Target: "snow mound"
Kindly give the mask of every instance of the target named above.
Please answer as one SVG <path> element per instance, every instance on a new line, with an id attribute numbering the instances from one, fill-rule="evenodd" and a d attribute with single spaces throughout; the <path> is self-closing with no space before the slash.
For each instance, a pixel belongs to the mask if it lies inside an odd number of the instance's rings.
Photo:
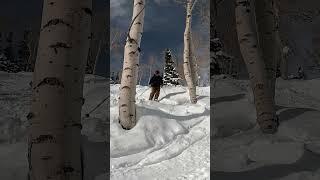
<path id="1" fill-rule="evenodd" d="M 157 169 L 159 174 L 150 173 L 153 179 L 163 179 L 164 177 L 172 177 L 167 174 L 162 174 L 163 166 L 162 164 L 166 162 L 178 163 L 180 157 L 184 154 L 191 151 L 192 147 L 204 138 L 209 140 L 210 132 L 209 126 L 210 116 L 209 105 L 210 100 L 209 95 L 210 90 L 209 87 L 204 87 L 198 88 L 199 103 L 190 105 L 186 88 L 181 86 L 166 86 L 162 88 L 160 93 L 159 102 L 151 101 L 147 100 L 150 93 L 150 88 L 142 86 L 137 86 L 137 93 L 136 97 L 137 107 L 137 118 L 138 122 L 134 128 L 130 130 L 123 130 L 118 121 L 118 101 L 119 85 L 113 85 L 110 89 L 111 94 L 110 99 L 110 131 L 111 179 L 145 179 L 151 178 L 145 172 L 153 168 Z M 186 173 L 182 168 L 180 172 L 176 172 L 175 176 L 179 176 Z M 209 153 L 209 145 L 201 150 Z M 207 122 L 206 126 L 202 126 L 204 122 Z M 209 173 L 209 167 L 205 170 Z M 173 170 L 178 171 L 179 167 Z"/>
<path id="2" fill-rule="evenodd" d="M 234 177 L 251 180 L 250 176 L 254 176 L 258 175 L 264 179 L 271 177 L 271 170 L 277 171 L 275 174 L 283 176 L 286 172 L 290 174 L 298 169 L 302 173 L 296 173 L 279 179 L 308 179 L 319 179 L 318 173 L 310 172 L 303 172 L 303 170 L 310 169 L 319 166 L 316 162 L 312 162 L 312 158 L 319 158 L 320 148 L 319 125 L 320 112 L 319 103 L 320 97 L 316 90 L 319 89 L 319 79 L 304 81 L 295 80 L 285 81 L 278 78 L 276 86 L 276 93 L 277 113 L 281 122 L 278 132 L 273 135 L 266 135 L 261 133 L 256 123 L 255 108 L 253 104 L 252 92 L 250 90 L 248 81 L 227 78 L 216 80 L 216 84 L 212 99 L 214 107 L 214 126 L 217 131 L 211 141 L 213 154 L 212 160 L 213 164 L 211 168 L 218 178 L 224 179 Z M 287 169 L 285 172 L 280 171 Z M 274 177 L 268 179 L 275 179 Z"/>

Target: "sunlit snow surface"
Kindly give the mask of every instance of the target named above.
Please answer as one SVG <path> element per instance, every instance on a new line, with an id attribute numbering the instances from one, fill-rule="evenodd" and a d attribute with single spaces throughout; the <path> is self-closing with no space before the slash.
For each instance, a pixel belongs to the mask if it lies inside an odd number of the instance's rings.
<path id="1" fill-rule="evenodd" d="M 137 109 L 138 123 L 131 131 L 125 131 L 119 126 L 117 116 L 117 101 L 119 89 L 119 85 L 111 85 L 110 92 L 111 115 L 108 114 L 108 103 L 103 104 L 87 118 L 85 115 L 108 95 L 107 87 L 109 86 L 105 78 L 87 75 L 85 79 L 84 90 L 85 103 L 82 110 L 82 137 L 84 156 L 84 180 L 105 179 L 107 170 L 106 164 L 109 160 L 107 155 L 110 151 L 111 161 L 111 179 L 119 180 L 124 179 L 209 179 L 209 149 L 210 145 L 209 130 L 210 126 L 209 121 L 209 87 L 198 88 L 199 102 L 195 105 L 189 104 L 186 88 L 182 87 L 172 87 L 161 89 L 160 102 L 151 102 L 146 99 L 150 92 L 148 87 L 137 87 Z M 0 180 L 26 180 L 28 169 L 27 154 L 26 131 L 28 123 L 26 117 L 30 109 L 31 89 L 29 83 L 32 78 L 32 74 L 26 73 L 9 74 L 4 72 L 0 72 L 0 109 L 1 113 L 0 120 Z M 111 137 L 110 142 L 111 150 L 107 149 L 107 135 L 109 131 Z M 106 128 L 110 122 L 110 130 Z M 147 88 L 148 90 L 141 95 Z"/>
<path id="2" fill-rule="evenodd" d="M 179 86 L 166 87 L 162 88 L 158 102 L 147 100 L 151 90 L 147 87 L 141 86 L 137 86 L 137 115 L 138 123 L 134 128 L 128 131 L 122 129 L 118 123 L 118 99 L 119 85 L 115 85 L 110 88 L 111 93 L 110 106 L 111 104 L 110 129 L 110 143 L 111 149 L 110 153 L 111 159 L 111 179 L 119 180 L 124 179 L 209 179 L 210 167 L 209 165 L 210 161 L 210 126 L 209 87 L 200 87 L 197 92 L 199 101 L 197 104 L 189 104 L 187 88 Z"/>

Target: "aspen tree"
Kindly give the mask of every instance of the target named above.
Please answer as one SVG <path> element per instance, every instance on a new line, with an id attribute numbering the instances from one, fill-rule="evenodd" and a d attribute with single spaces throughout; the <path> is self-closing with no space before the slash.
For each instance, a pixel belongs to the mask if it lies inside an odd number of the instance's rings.
<path id="1" fill-rule="evenodd" d="M 83 176 L 81 158 L 81 110 L 84 100 L 82 96 L 83 83 L 85 67 L 89 47 L 90 35 L 90 29 L 92 10 L 92 0 L 45 0 L 43 6 L 42 22 L 39 42 L 39 46 L 33 79 L 33 94 L 31 111 L 27 117 L 30 121 L 28 149 L 29 171 L 29 180 L 43 180 L 47 179 L 58 180 L 81 180 Z"/>
<path id="2" fill-rule="evenodd" d="M 252 90 L 253 90 L 254 100 L 256 108 L 257 120 L 261 130 L 265 133 L 276 133 L 278 124 L 277 121 L 272 93 L 268 87 L 267 74 L 264 63 L 262 54 L 260 50 L 255 23 L 254 15 L 253 14 L 252 5 L 250 0 L 242 1 L 244 0 L 236 0 L 236 6 L 235 11 L 238 40 L 240 45 L 240 50 L 247 67 L 248 72 Z"/>
<path id="3" fill-rule="evenodd" d="M 136 108 L 135 103 L 136 87 L 138 75 L 138 71 L 140 52 L 141 51 L 140 46 L 141 39 L 143 31 L 144 18 L 145 10 L 145 0 L 134 0 L 133 7 L 133 12 L 132 21 L 129 30 L 124 51 L 124 59 L 119 98 L 119 121 L 121 125 L 124 129 L 130 129 L 134 127 L 136 123 Z"/>

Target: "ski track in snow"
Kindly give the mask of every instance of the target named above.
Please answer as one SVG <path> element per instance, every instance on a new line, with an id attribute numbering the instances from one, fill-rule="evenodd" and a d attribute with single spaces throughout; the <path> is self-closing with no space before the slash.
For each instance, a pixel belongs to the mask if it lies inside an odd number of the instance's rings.
<path id="1" fill-rule="evenodd" d="M 265 135 L 261 133 L 255 122 L 255 111 L 252 94 L 248 85 L 248 81 L 234 80 L 228 78 L 217 80 L 215 88 L 211 95 L 211 99 L 213 103 L 215 132 L 211 140 L 211 146 L 213 153 L 211 171 L 213 178 L 221 180 L 238 179 L 254 180 L 258 179 L 265 180 L 318 180 L 320 176 L 320 134 L 319 130 L 320 124 L 320 102 L 319 87 L 320 79 L 315 79 L 306 81 L 296 80 L 285 81 L 277 78 L 276 93 L 277 112 L 281 121 L 278 133 L 274 135 Z"/>
<path id="2" fill-rule="evenodd" d="M 209 179 L 210 168 L 209 164 L 210 130 L 210 109 L 209 87 L 198 88 L 199 102 L 195 105 L 189 104 L 188 95 L 185 87 L 176 87 L 161 89 L 160 102 L 151 102 L 146 100 L 150 92 L 147 87 L 137 86 L 137 110 L 138 122 L 135 128 L 129 131 L 124 130 L 118 125 L 117 113 L 119 85 L 110 86 L 110 117 L 106 111 L 108 103 L 103 104 L 88 117 L 84 116 L 108 95 L 106 90 L 108 86 L 106 79 L 98 76 L 86 75 L 84 86 L 84 93 L 85 103 L 82 110 L 82 139 L 84 155 L 84 180 L 106 180 L 106 164 L 108 160 L 105 155 L 110 152 L 111 158 L 111 179 L 119 180 L 124 179 Z M 28 170 L 26 137 L 27 121 L 26 117 L 29 111 L 31 103 L 31 88 L 29 84 L 32 78 L 32 73 L 10 73 L 0 72 L 0 109 L 1 113 L 0 122 L 0 179 L 9 180 L 26 179 Z M 108 132 L 110 135 L 110 150 L 106 149 Z M 110 123 L 110 132 L 107 128 Z"/>
<path id="3" fill-rule="evenodd" d="M 161 90 L 159 102 L 147 101 L 150 91 L 148 87 L 138 86 L 137 91 L 137 111 L 138 123 L 131 131 L 125 131 L 120 128 L 118 122 L 117 103 L 119 86 L 115 85 L 110 88 L 111 94 L 110 102 L 111 106 L 111 138 L 110 142 L 111 150 L 111 179 L 203 179 L 209 179 L 210 169 L 209 152 L 210 144 L 210 134 L 209 87 L 203 88 L 198 88 L 199 99 L 199 103 L 195 104 L 189 104 L 187 92 L 185 87 L 166 87 Z"/>

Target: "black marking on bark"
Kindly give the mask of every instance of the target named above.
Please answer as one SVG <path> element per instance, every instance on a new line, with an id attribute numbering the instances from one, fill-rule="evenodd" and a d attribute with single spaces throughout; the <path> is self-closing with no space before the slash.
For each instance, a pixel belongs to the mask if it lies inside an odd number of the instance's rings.
<path id="1" fill-rule="evenodd" d="M 250 7 L 250 1 L 249 0 L 246 0 L 242 1 L 238 1 L 237 5 L 240 5 L 246 7 Z"/>
<path id="2" fill-rule="evenodd" d="M 138 43 L 135 39 L 131 38 L 128 38 L 128 42 L 131 43 L 133 43 L 138 44 Z M 132 45 L 129 46 L 132 47 Z M 129 35 L 128 34 L 128 36 L 129 36 Z"/>
<path id="3" fill-rule="evenodd" d="M 48 27 L 53 26 L 60 24 L 64 25 L 72 29 L 73 28 L 72 25 L 66 22 L 62 19 L 58 19 L 58 18 L 56 19 L 52 19 L 47 22 L 43 27 L 41 31 Z"/>
<path id="4" fill-rule="evenodd" d="M 47 142 L 52 143 L 56 143 L 56 139 L 51 135 L 41 135 L 36 138 L 32 140 L 33 145 L 34 144 L 45 143 Z"/>
<path id="5" fill-rule="evenodd" d="M 272 35 L 272 32 L 268 32 L 270 31 L 266 32 L 265 31 L 265 35 Z"/>
<path id="6" fill-rule="evenodd" d="M 84 128 L 83 127 L 81 123 L 74 123 L 70 124 L 66 124 L 65 123 L 64 128 L 71 127 L 76 127 L 80 129 Z"/>
<path id="7" fill-rule="evenodd" d="M 250 40 L 247 38 L 241 38 L 240 41 L 240 43 L 247 42 Z"/>
<path id="8" fill-rule="evenodd" d="M 262 89 L 263 89 L 264 85 L 265 84 L 259 83 L 255 85 L 255 88 Z"/>
<path id="9" fill-rule="evenodd" d="M 127 67 L 123 70 L 125 71 L 126 70 L 131 70 L 131 68 Z"/>
<path id="10" fill-rule="evenodd" d="M 54 61 L 49 61 L 50 64 L 54 63 L 52 62 Z"/>
<path id="11" fill-rule="evenodd" d="M 268 112 L 262 112 L 257 115 L 259 116 L 263 116 L 268 115 L 272 116 L 272 113 Z M 264 119 L 264 121 L 270 121 L 272 119 Z"/>
<path id="12" fill-rule="evenodd" d="M 92 10 L 89 8 L 82 8 L 83 11 L 87 14 L 91 16 L 92 16 Z"/>
<path id="13" fill-rule="evenodd" d="M 143 3 L 144 2 L 140 1 L 138 2 L 133 6 L 139 5 L 143 5 Z"/>
<path id="14" fill-rule="evenodd" d="M 79 68 L 75 67 L 74 70 L 79 70 Z"/>
<path id="15" fill-rule="evenodd" d="M 90 37 L 89 35 L 88 39 L 93 39 L 93 33 L 90 33 Z"/>
<path id="16" fill-rule="evenodd" d="M 52 156 L 50 156 L 46 155 L 48 156 L 41 156 L 40 159 L 45 160 L 53 159 L 52 158 Z"/>
<path id="17" fill-rule="evenodd" d="M 44 104 L 44 106 L 46 109 L 48 105 L 46 104 Z"/>
<path id="18" fill-rule="evenodd" d="M 84 105 L 85 101 L 85 98 L 81 97 L 80 100 L 82 105 Z"/>
<path id="19" fill-rule="evenodd" d="M 135 51 L 131 51 L 130 53 L 129 51 L 129 56 L 131 54 L 135 54 L 136 52 Z"/>
<path id="20" fill-rule="evenodd" d="M 63 65 L 67 68 L 71 67 L 71 65 L 69 64 L 65 64 L 67 65 Z"/>
<path id="21" fill-rule="evenodd" d="M 137 50 L 139 51 L 137 52 L 141 52 L 141 48 L 139 46 Z"/>
<path id="22" fill-rule="evenodd" d="M 127 78 L 132 77 L 132 75 L 127 75 Z"/>
<path id="23" fill-rule="evenodd" d="M 254 64 L 254 61 L 250 61 L 249 64 Z"/>
<path id="24" fill-rule="evenodd" d="M 143 24 L 141 22 L 137 22 L 133 25 L 138 25 L 136 24 L 140 25 Z"/>
<path id="25" fill-rule="evenodd" d="M 49 5 L 54 5 L 56 3 L 54 2 L 49 2 Z"/>
<path id="26" fill-rule="evenodd" d="M 35 116 L 33 112 L 29 112 L 27 116 L 26 115 L 27 120 L 29 120 L 33 118 Z"/>
<path id="27" fill-rule="evenodd" d="M 72 173 L 74 170 L 74 168 L 70 166 L 64 166 L 63 168 L 63 172 L 66 173 Z"/>
<path id="28" fill-rule="evenodd" d="M 122 104 L 121 107 L 127 107 L 127 104 Z"/>
<path id="29" fill-rule="evenodd" d="M 31 178 L 32 173 L 31 175 L 32 168 L 31 155 L 31 154 L 33 143 L 29 138 L 28 140 L 28 151 L 27 155 L 28 163 L 29 170 L 28 175 L 28 180 L 32 179 Z"/>
<path id="30" fill-rule="evenodd" d="M 257 162 L 252 160 L 248 157 L 246 159 L 246 164 L 248 165 L 252 165 L 250 164 Z"/>
<path id="31" fill-rule="evenodd" d="M 130 87 L 128 86 L 124 86 L 120 89 L 130 89 Z"/>
<path id="32" fill-rule="evenodd" d="M 55 77 L 47 77 L 43 79 L 34 89 L 44 85 L 57 86 L 63 88 L 64 88 L 64 83 L 59 79 Z"/>
<path id="33" fill-rule="evenodd" d="M 57 50 L 60 48 L 69 49 L 71 48 L 71 46 L 65 43 L 61 42 L 57 42 L 56 44 L 53 44 L 48 47 L 55 49 L 54 50 L 56 55 L 58 52 Z"/>
<path id="34" fill-rule="evenodd" d="M 251 48 L 257 48 L 257 45 L 255 44 L 251 46 L 253 47 Z"/>

